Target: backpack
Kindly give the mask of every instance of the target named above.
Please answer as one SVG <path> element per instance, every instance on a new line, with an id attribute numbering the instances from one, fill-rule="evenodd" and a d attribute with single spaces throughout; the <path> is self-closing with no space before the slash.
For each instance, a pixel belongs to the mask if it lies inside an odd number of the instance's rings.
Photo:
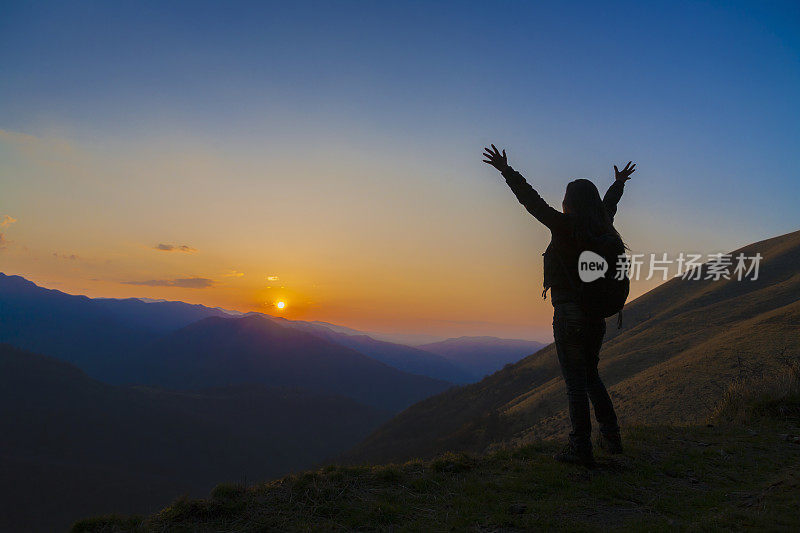
<path id="1" fill-rule="evenodd" d="M 594 318 L 606 318 L 618 314 L 618 327 L 621 327 L 621 312 L 629 294 L 630 286 L 627 265 L 621 270 L 618 265 L 618 257 L 624 256 L 625 250 L 624 244 L 619 236 L 613 233 L 609 233 L 592 239 L 585 248 L 579 253 L 578 270 L 581 280 L 578 287 L 574 287 L 577 291 L 579 296 L 579 305 L 587 316 Z M 601 274 L 600 270 L 604 261 L 606 270 Z M 574 286 L 574 278 L 568 276 Z M 562 267 L 566 268 L 562 261 L 559 255 Z"/>

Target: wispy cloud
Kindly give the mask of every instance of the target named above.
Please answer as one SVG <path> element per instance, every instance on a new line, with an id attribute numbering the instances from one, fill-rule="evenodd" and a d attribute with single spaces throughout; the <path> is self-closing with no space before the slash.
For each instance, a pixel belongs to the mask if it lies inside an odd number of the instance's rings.
<path id="1" fill-rule="evenodd" d="M 169 252 L 173 252 L 194 253 L 198 251 L 197 249 L 187 245 L 180 245 L 174 244 L 160 243 L 152 248 L 156 250 Z"/>
<path id="2" fill-rule="evenodd" d="M 9 215 L 3 215 L 0 219 L 0 229 L 8 227 L 17 221 L 17 219 Z M 11 242 L 5 236 L 5 232 L 0 232 L 0 249 L 6 248 Z"/>
<path id="3" fill-rule="evenodd" d="M 230 270 L 223 274 L 223 276 L 228 277 L 243 277 L 245 273 L 234 270 Z"/>
<path id="4" fill-rule="evenodd" d="M 32 143 L 40 141 L 37 137 L 27 134 L 12 131 L 8 130 L 0 129 L 0 139 L 9 141 L 13 141 L 23 143 Z"/>
<path id="5" fill-rule="evenodd" d="M 167 279 L 154 280 L 136 281 L 122 281 L 123 284 L 148 286 L 153 287 L 174 287 L 200 289 L 213 287 L 215 284 L 214 280 L 206 278 L 197 277 L 193 278 L 182 278 L 169 280 Z"/>
<path id="6" fill-rule="evenodd" d="M 74 261 L 80 259 L 78 258 L 80 257 L 75 254 L 62 254 L 55 252 L 51 255 L 59 259 L 70 260 Z"/>

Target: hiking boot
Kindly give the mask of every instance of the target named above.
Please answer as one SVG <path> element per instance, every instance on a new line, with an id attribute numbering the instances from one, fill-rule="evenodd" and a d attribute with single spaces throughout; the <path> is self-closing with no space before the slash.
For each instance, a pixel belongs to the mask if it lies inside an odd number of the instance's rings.
<path id="1" fill-rule="evenodd" d="M 593 455 L 591 449 L 577 449 L 569 442 L 561 452 L 554 455 L 554 459 L 560 462 L 581 465 L 587 467 L 591 467 L 595 466 Z"/>
<path id="2" fill-rule="evenodd" d="M 614 455 L 623 453 L 623 450 L 620 433 L 608 434 L 601 433 L 597 443 L 598 447 L 606 452 L 606 453 Z"/>

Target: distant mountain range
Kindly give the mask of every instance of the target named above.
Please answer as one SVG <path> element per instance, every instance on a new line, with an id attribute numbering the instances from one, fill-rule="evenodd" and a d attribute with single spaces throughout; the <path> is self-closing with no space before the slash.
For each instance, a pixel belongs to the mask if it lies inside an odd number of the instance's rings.
<path id="1" fill-rule="evenodd" d="M 379 340 L 353 329 L 324 322 L 294 321 L 258 313 L 243 313 L 181 302 L 149 301 L 133 298 L 124 299 L 88 298 L 39 287 L 23 277 L 0 274 L 0 308 L 3 318 L 0 322 L 0 341 L 72 362 L 97 379 L 114 383 L 130 383 L 134 376 L 141 378 L 130 369 L 140 354 L 149 352 L 155 340 L 206 318 L 266 318 L 281 326 L 303 332 L 355 351 L 403 372 L 457 384 L 473 382 L 508 363 L 521 358 L 538 348 L 540 343 L 487 337 L 464 337 L 421 347 L 415 347 Z"/>
<path id="2" fill-rule="evenodd" d="M 272 318 L 277 322 L 288 327 L 308 332 L 337 344 L 351 348 L 386 364 L 409 373 L 428 376 L 456 383 L 467 383 L 475 381 L 483 376 L 476 375 L 466 365 L 461 365 L 435 353 L 404 345 L 378 340 L 354 330 L 347 330 L 327 324 L 316 322 L 291 321 L 280 318 Z M 517 354 L 517 359 L 523 356 L 526 352 L 522 351 Z"/>
<path id="3" fill-rule="evenodd" d="M 673 279 L 624 306 L 624 329 L 617 330 L 616 320 L 609 320 L 606 341 L 600 354 L 600 371 L 617 408 L 621 424 L 682 424 L 703 422 L 730 383 L 743 376 L 752 376 L 778 367 L 783 357 L 798 357 L 800 345 L 800 231 L 745 246 L 734 252 L 752 256 L 759 252 L 762 256 L 757 280 L 695 280 Z M 416 404 L 392 419 L 345 456 L 347 461 L 362 462 L 402 461 L 414 457 L 430 457 L 445 451 L 482 451 L 499 444 L 518 443 L 565 434 L 567 427 L 566 396 L 554 348 L 553 344 L 475 384 L 454 388 Z"/>
<path id="4" fill-rule="evenodd" d="M 521 355 L 528 355 L 537 351 L 547 344 L 541 342 L 483 336 L 464 336 L 457 338 L 453 338 L 438 342 L 417 346 L 419 349 L 442 356 L 445 359 L 468 370 L 475 378 L 480 379 L 502 368 L 508 364 L 515 363 L 520 360 Z"/>

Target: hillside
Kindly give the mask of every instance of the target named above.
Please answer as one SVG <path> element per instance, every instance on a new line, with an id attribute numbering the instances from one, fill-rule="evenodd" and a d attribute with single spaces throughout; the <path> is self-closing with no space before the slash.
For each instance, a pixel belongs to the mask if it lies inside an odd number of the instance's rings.
<path id="1" fill-rule="evenodd" d="M 775 380 L 749 382 L 746 395 L 725 394 L 711 425 L 687 427 L 637 427 L 624 430 L 625 456 L 598 456 L 598 468 L 588 469 L 556 463 L 550 456 L 558 449 L 556 442 L 540 442 L 479 456 L 448 453 L 429 461 L 416 460 L 379 466 L 332 466 L 250 486 L 225 484 L 217 486 L 205 500 L 182 498 L 149 517 L 119 515 L 86 519 L 74 525 L 72 532 L 251 531 L 599 531 L 749 530 L 798 531 L 800 521 L 796 505 L 800 482 L 800 363 L 796 361 L 789 374 L 779 374 Z"/>
<path id="2" fill-rule="evenodd" d="M 297 389 L 245 386 L 185 393 L 155 389 L 112 386 L 94 380 L 70 364 L 0 344 L 0 500 L 0 531 L 52 531 L 65 529 L 71 522 L 88 514 L 115 512 L 149 512 L 180 494 L 204 495 L 221 480 L 265 479 L 314 465 L 364 436 L 389 414 L 339 396 L 315 394 Z"/>
<path id="3" fill-rule="evenodd" d="M 782 355 L 800 353 L 800 270 L 800 231 L 748 245 L 737 252 L 763 255 L 759 277 L 756 281 L 696 281 L 673 279 L 626 305 L 623 330 L 616 329 L 616 320 L 609 320 L 606 342 L 601 352 L 600 372 L 617 406 L 621 424 L 689 424 L 704 420 L 729 382 L 742 374 L 759 373 L 776 367 Z M 482 452 L 494 444 L 507 442 L 522 443 L 561 434 L 566 430 L 566 399 L 553 345 L 549 346 L 515 364 L 507 367 L 475 384 L 455 388 L 416 404 L 388 422 L 345 456 L 345 460 L 376 462 L 399 461 L 414 457 L 432 457 L 446 450 Z"/>

